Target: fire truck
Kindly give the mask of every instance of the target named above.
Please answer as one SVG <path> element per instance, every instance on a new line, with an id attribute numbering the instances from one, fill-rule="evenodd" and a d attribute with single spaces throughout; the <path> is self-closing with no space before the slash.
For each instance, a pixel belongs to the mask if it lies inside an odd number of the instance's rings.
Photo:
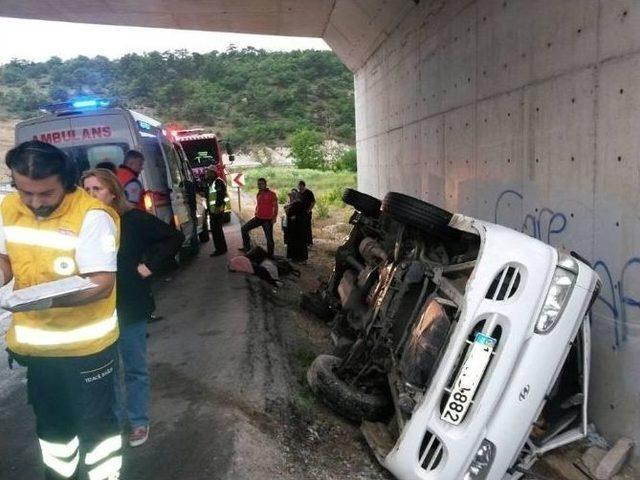
<path id="1" fill-rule="evenodd" d="M 185 130 L 171 129 L 170 133 L 176 143 L 180 145 L 189 164 L 198 188 L 201 192 L 206 194 L 208 188 L 205 176 L 207 170 L 213 170 L 216 176 L 221 178 L 227 183 L 227 173 L 222 158 L 221 143 L 216 134 L 209 132 L 202 128 Z M 230 222 L 231 206 L 228 196 L 225 202 L 224 222 Z M 229 162 L 234 162 L 234 157 L 233 152 L 229 143 L 224 141 L 223 145 L 228 156 Z"/>

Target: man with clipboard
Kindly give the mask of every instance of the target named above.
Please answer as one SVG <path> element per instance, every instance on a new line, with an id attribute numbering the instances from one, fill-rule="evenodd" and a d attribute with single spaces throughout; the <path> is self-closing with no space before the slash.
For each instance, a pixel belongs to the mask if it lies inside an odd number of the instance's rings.
<path id="1" fill-rule="evenodd" d="M 114 379 L 115 343 L 118 337 L 118 326 L 115 305 L 115 279 L 119 219 L 114 211 L 76 187 L 77 174 L 75 163 L 56 147 L 39 141 L 28 141 L 8 152 L 6 159 L 17 192 L 6 196 L 0 205 L 0 285 L 15 279 L 14 295 L 0 299 L 0 307 L 15 312 L 6 339 L 11 357 L 27 367 L 28 397 L 35 414 L 46 479 L 78 479 L 80 461 L 89 478 L 118 479 L 122 461 L 119 427 L 114 412 Z M 17 308 L 14 301 L 20 290 L 55 281 L 62 281 L 78 275 L 92 283 L 60 296 L 50 295 Z"/>

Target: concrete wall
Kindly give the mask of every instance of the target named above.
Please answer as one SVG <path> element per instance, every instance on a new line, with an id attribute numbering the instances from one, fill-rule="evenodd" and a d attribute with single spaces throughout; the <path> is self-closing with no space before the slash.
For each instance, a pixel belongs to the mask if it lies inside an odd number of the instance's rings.
<path id="1" fill-rule="evenodd" d="M 472 0 L 424 1 L 403 13 L 403 19 L 355 74 L 359 166 L 358 179 L 361 190 L 382 197 L 389 189 L 414 195 L 446 208 L 520 229 L 549 243 L 577 251 L 594 261 L 604 282 L 601 296 L 595 306 L 593 337 L 593 390 L 591 412 L 599 430 L 612 439 L 625 434 L 640 442 L 640 217 L 637 212 L 640 168 L 640 2 L 636 0 Z"/>

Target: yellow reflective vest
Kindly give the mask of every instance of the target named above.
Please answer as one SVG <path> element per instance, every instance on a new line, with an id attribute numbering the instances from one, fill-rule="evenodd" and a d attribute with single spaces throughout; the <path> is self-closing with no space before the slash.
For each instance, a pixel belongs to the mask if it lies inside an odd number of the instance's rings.
<path id="1" fill-rule="evenodd" d="M 6 196 L 0 207 L 3 221 L 7 252 L 15 280 L 15 290 L 78 274 L 75 258 L 75 252 L 82 224 L 88 211 L 96 209 L 106 211 L 114 220 L 118 229 L 117 238 L 104 238 L 104 245 L 96 245 L 96 248 L 116 249 L 119 239 L 119 218 L 116 212 L 80 189 L 76 189 L 73 193 L 66 194 L 60 206 L 47 218 L 38 220 L 34 214 L 20 199 L 16 193 Z M 85 356 L 100 352 L 115 342 L 119 335 L 116 311 L 116 291 L 115 286 L 108 297 L 85 305 L 15 313 L 6 338 L 8 348 L 18 354 L 28 356 L 49 356 L 54 357 Z"/>

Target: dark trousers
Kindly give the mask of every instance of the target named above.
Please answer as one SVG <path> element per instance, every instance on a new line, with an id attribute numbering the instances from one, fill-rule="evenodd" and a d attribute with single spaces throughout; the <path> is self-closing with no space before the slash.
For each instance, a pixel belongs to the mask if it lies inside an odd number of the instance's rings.
<path id="1" fill-rule="evenodd" d="M 28 398 L 36 416 L 36 428 L 40 443 L 45 470 L 45 480 L 80 479 L 80 471 L 87 471 L 87 476 L 104 471 L 112 476 L 103 478 L 116 478 L 122 463 L 120 430 L 114 411 L 115 399 L 114 382 L 115 360 L 115 347 L 111 346 L 100 353 L 83 357 L 27 357 Z"/>
<path id="2" fill-rule="evenodd" d="M 227 246 L 223 230 L 223 224 L 224 212 L 218 213 L 211 213 L 210 216 L 211 231 L 215 252 L 227 252 Z"/>
<path id="3" fill-rule="evenodd" d="M 248 250 L 251 248 L 251 240 L 249 234 L 251 230 L 262 226 L 266 238 L 268 255 L 273 257 L 274 251 L 273 226 L 272 220 L 261 219 L 254 217 L 243 225 L 241 229 L 243 244 L 244 248 Z"/>
<path id="4" fill-rule="evenodd" d="M 311 245 L 313 244 L 312 223 L 312 212 L 308 212 L 306 217 L 305 232 L 306 241 L 307 245 Z"/>

